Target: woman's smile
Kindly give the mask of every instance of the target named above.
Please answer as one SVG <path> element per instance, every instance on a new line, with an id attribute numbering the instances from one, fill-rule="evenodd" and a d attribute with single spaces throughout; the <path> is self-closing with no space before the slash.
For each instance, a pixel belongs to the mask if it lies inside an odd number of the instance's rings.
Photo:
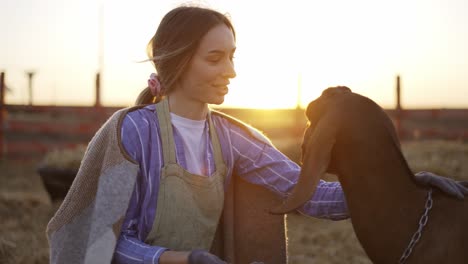
<path id="1" fill-rule="evenodd" d="M 230 89 L 226 86 L 228 85 L 213 85 L 215 88 L 218 95 L 223 96 L 227 94 L 229 90 Z"/>

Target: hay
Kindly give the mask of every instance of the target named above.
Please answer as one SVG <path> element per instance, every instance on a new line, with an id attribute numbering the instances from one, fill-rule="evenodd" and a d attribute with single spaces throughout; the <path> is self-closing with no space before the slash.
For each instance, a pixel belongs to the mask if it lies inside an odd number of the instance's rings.
<path id="1" fill-rule="evenodd" d="M 60 149 L 55 149 L 47 153 L 44 158 L 41 162 L 41 167 L 47 167 L 65 169 L 78 170 L 81 163 L 81 160 L 86 150 L 87 146 L 85 145 L 79 145 L 74 148 Z"/>

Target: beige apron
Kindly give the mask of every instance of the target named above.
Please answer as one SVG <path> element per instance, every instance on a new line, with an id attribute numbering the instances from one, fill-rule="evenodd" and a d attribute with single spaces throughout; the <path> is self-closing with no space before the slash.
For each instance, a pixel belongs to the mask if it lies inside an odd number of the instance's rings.
<path id="1" fill-rule="evenodd" d="M 211 177 L 191 174 L 176 163 L 176 157 L 172 126 L 170 119 L 168 100 L 165 99 L 155 105 L 159 121 L 161 135 L 164 163 L 161 174 L 156 213 L 152 228 L 145 242 L 152 245 L 157 245 L 180 251 L 187 251 L 195 249 L 201 249 L 210 250 L 222 211 L 224 200 L 224 181 L 227 170 L 222 157 L 221 147 L 209 113 L 208 117 L 210 136 L 213 148 L 216 170 Z"/>

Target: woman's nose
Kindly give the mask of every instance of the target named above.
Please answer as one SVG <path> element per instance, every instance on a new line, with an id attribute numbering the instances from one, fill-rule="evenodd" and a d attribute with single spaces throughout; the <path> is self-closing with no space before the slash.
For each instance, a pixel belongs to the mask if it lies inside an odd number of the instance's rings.
<path id="1" fill-rule="evenodd" d="M 226 66 L 224 73 L 224 77 L 227 78 L 234 78 L 236 77 L 236 73 L 233 61 L 229 61 Z"/>

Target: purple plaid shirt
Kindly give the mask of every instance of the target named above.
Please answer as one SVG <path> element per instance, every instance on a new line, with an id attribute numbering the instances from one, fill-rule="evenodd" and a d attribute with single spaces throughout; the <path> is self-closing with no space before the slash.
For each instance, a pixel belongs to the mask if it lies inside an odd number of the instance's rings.
<path id="1" fill-rule="evenodd" d="M 143 243 L 151 229 L 155 217 L 161 169 L 164 165 L 157 116 L 155 112 L 155 105 L 150 105 L 127 114 L 121 128 L 123 146 L 131 157 L 139 163 L 140 170 L 116 247 L 113 263 L 158 263 L 160 255 L 168 248 Z M 213 113 L 212 119 L 216 128 L 223 154 L 224 161 L 228 168 L 228 173 L 225 183 L 225 189 L 230 182 L 233 172 L 249 182 L 263 186 L 284 197 L 290 193 L 297 181 L 300 171 L 300 167 L 264 140 L 259 139 L 260 135 L 255 136 L 244 127 Z M 315 217 L 336 220 L 349 218 L 345 197 L 339 182 L 326 182 L 321 180 L 313 196 L 299 211 L 304 214 Z M 182 138 L 173 125 L 177 162 L 187 170 Z M 209 137 L 208 125 L 205 125 L 204 135 L 208 144 L 206 158 L 209 176 L 215 171 L 212 146 Z"/>

